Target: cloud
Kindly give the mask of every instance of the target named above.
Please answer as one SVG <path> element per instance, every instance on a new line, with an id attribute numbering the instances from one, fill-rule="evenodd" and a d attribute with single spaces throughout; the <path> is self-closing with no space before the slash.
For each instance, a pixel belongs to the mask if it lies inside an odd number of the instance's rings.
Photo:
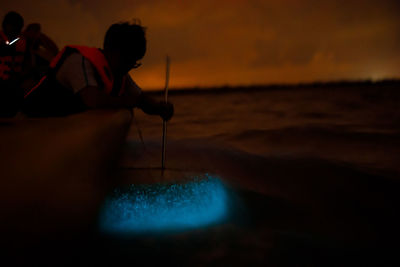
<path id="1" fill-rule="evenodd" d="M 28 1 L 5 1 L 3 10 L 16 9 L 22 13 L 28 22 L 40 21 L 45 31 L 61 45 L 73 43 L 101 46 L 104 34 L 110 24 L 123 20 L 141 19 L 143 25 L 147 27 L 148 52 L 143 61 L 143 68 L 132 73 L 143 87 L 162 87 L 164 58 L 167 53 L 172 57 L 173 67 L 172 86 L 239 84 L 282 82 L 300 82 L 306 80 L 321 80 L 328 79 L 383 77 L 395 75 L 399 76 L 397 69 L 400 61 L 400 23 L 398 16 L 400 9 L 400 2 L 396 0 L 287 0 L 275 1 L 253 0 L 222 0 L 218 1 L 206 0 L 200 1 L 178 0 L 163 1 L 159 0 L 70 0 L 52 1 L 48 0 Z"/>

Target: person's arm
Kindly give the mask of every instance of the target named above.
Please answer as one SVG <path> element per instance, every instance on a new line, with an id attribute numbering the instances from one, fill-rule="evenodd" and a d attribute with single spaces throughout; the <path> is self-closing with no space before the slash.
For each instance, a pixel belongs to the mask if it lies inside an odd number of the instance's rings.
<path id="1" fill-rule="evenodd" d="M 133 81 L 129 75 L 125 76 L 126 80 L 123 94 L 120 96 L 111 96 L 104 91 L 104 90 L 97 87 L 96 82 L 92 79 L 85 88 L 81 89 L 78 93 L 86 106 L 90 108 L 132 108 L 137 107 L 140 97 L 142 93 L 141 88 Z M 88 77 L 93 75 L 92 68 L 86 68 L 85 70 Z"/>
<path id="2" fill-rule="evenodd" d="M 94 75 L 94 70 L 91 64 L 79 54 L 73 54 L 68 57 L 57 73 L 57 80 L 66 87 L 72 89 L 74 93 L 78 94 L 85 106 L 92 109 L 99 108 L 132 108 L 136 107 L 140 108 L 146 113 L 152 115 L 159 115 L 164 119 L 169 120 L 173 115 L 173 105 L 170 103 L 157 102 L 150 97 L 143 93 L 139 86 L 131 79 L 129 75 L 126 78 L 124 93 L 120 96 L 111 96 L 102 89 L 98 87 Z"/>
<path id="3" fill-rule="evenodd" d="M 152 98 L 144 93 L 141 93 L 138 100 L 137 106 L 141 109 L 147 114 L 152 115 L 157 115 L 161 116 L 164 120 L 168 120 L 167 121 L 171 119 L 174 113 L 174 107 L 172 103 L 168 102 L 166 103 L 162 101 L 157 101 Z"/>
<path id="4" fill-rule="evenodd" d="M 133 81 L 129 75 L 127 77 L 127 81 L 124 94 L 122 96 L 128 99 L 135 100 L 135 104 L 134 106 L 139 108 L 143 110 L 146 114 L 153 115 L 157 115 L 161 116 L 164 120 L 170 120 L 173 115 L 174 111 L 173 104 L 157 101 L 142 91 L 140 87 L 136 84 L 134 80 Z"/>
<path id="5" fill-rule="evenodd" d="M 153 115 L 158 115 L 162 118 L 168 121 L 172 118 L 174 111 L 173 104 L 169 103 L 155 101 L 154 99 L 142 92 L 141 92 L 139 96 L 133 95 L 128 92 L 121 96 L 111 96 L 107 94 L 102 90 L 97 87 L 93 86 L 88 86 L 81 90 L 79 94 L 84 104 L 89 108 L 95 109 L 96 108 L 132 108 L 137 107 L 143 110 L 146 114 Z"/>

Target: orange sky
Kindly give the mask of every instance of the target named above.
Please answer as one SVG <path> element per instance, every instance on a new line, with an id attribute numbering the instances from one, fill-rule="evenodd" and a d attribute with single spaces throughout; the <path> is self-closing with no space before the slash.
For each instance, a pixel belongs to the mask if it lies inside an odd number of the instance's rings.
<path id="1" fill-rule="evenodd" d="M 380 79 L 400 76 L 400 1 L 396 0 L 248 0 L 201 0 L 197 1 L 183 0 L 115 0 L 111 1 L 99 0 L 11 0 L 2 0 L 0 14 L 1 18 L 8 10 L 15 10 L 24 16 L 26 24 L 33 22 L 41 22 L 43 31 L 55 40 L 60 47 L 67 44 L 81 44 L 100 47 L 107 27 L 114 22 L 139 18 L 143 25 L 147 27 L 148 49 L 141 68 L 131 72 L 132 76 L 143 89 L 163 88 L 165 55 L 169 54 L 172 59 L 171 72 L 171 87 L 241 85 L 279 83 L 291 83 L 345 79 Z"/>

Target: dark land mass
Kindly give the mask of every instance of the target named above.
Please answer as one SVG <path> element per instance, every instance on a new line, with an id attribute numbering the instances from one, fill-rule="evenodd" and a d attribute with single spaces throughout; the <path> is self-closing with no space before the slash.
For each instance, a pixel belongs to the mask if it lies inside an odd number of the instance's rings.
<path id="1" fill-rule="evenodd" d="M 266 84 L 239 86 L 231 86 L 209 87 L 198 87 L 176 88 L 171 88 L 168 93 L 173 95 L 192 94 L 222 93 L 232 92 L 239 92 L 244 90 L 249 92 L 258 91 L 285 90 L 311 90 L 322 89 L 320 90 L 328 89 L 339 90 L 349 88 L 359 88 L 361 87 L 365 89 L 369 88 L 395 88 L 393 87 L 399 88 L 400 83 L 400 79 L 387 79 L 378 81 L 366 80 L 350 80 L 336 81 L 316 82 L 310 83 L 288 84 Z M 151 91 L 148 93 L 158 95 L 163 94 L 163 90 L 157 90 Z"/>

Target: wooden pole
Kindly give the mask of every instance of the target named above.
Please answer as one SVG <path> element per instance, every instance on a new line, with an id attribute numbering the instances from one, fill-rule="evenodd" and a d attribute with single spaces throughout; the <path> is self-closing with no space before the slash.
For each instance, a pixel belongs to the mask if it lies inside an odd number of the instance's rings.
<path id="1" fill-rule="evenodd" d="M 162 170 L 166 169 L 165 168 L 165 163 L 166 150 L 166 146 L 167 126 L 167 121 L 165 120 L 163 120 L 163 127 L 162 146 Z M 165 80 L 164 97 L 165 103 L 167 103 L 168 99 L 168 93 L 169 77 L 170 59 L 168 55 L 166 58 L 166 76 Z"/>

